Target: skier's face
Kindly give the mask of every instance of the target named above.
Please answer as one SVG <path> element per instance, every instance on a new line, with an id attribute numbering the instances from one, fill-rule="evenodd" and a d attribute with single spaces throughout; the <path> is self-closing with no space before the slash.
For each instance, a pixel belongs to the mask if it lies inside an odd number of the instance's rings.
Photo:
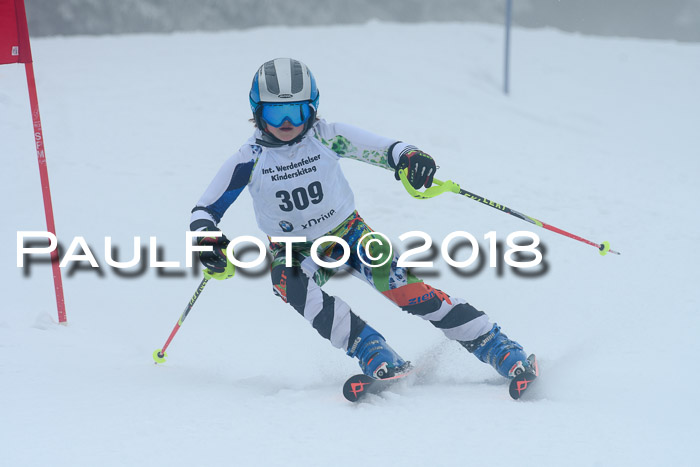
<path id="1" fill-rule="evenodd" d="M 271 125 L 266 125 L 266 130 L 275 137 L 280 140 L 285 142 L 293 140 L 301 134 L 304 128 L 304 124 L 297 126 L 292 125 L 292 123 L 287 120 L 279 127 L 274 127 Z"/>

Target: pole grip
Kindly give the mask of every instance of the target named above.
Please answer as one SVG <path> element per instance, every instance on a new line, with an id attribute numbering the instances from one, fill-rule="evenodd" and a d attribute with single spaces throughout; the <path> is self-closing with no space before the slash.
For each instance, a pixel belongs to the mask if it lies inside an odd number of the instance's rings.
<path id="1" fill-rule="evenodd" d="M 459 185 L 449 180 L 444 182 L 437 179 L 433 179 L 433 186 L 430 187 L 421 192 L 414 188 L 409 182 L 406 174 L 407 170 L 405 169 L 399 171 L 399 177 L 404 187 L 411 196 L 417 199 L 427 199 L 435 197 L 446 192 L 460 193 L 460 189 Z"/>

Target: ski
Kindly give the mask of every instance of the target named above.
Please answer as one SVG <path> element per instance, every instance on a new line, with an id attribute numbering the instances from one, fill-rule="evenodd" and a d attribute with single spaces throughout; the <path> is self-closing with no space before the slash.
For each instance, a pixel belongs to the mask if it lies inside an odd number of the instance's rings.
<path id="1" fill-rule="evenodd" d="M 512 398 L 516 400 L 521 398 L 532 385 L 535 380 L 539 375 L 539 369 L 536 357 L 533 353 L 527 358 L 531 365 L 532 370 L 527 370 L 517 375 L 511 380 L 509 388 L 509 393 Z"/>
<path id="2" fill-rule="evenodd" d="M 406 371 L 390 378 L 380 379 L 373 378 L 364 374 L 357 374 L 352 376 L 344 383 L 343 390 L 343 394 L 346 399 L 351 402 L 357 402 L 361 400 L 368 394 L 378 394 L 393 386 L 399 380 L 411 373 L 411 371 Z"/>
<path id="3" fill-rule="evenodd" d="M 390 388 L 397 382 L 411 373 L 413 371 L 410 370 L 385 379 L 376 379 L 363 374 L 356 374 L 347 379 L 343 387 L 343 395 L 349 401 L 354 403 L 360 401 L 368 394 L 379 394 Z M 509 387 L 509 393 L 512 398 L 516 400 L 524 396 L 539 375 L 539 366 L 535 355 L 533 353 L 527 358 L 531 365 L 532 370 L 527 370 L 515 376 L 511 381 Z"/>

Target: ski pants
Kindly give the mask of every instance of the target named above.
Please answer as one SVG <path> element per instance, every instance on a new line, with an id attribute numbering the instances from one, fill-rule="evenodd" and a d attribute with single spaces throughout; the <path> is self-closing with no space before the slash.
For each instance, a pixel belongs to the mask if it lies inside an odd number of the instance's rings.
<path id="1" fill-rule="evenodd" d="M 487 315 L 460 298 L 450 296 L 438 289 L 432 287 L 410 273 L 404 268 L 397 266 L 398 254 L 394 253 L 391 260 L 381 266 L 370 267 L 381 263 L 389 257 L 389 245 L 369 241 L 378 237 L 365 236 L 372 231 L 356 211 L 328 235 L 342 238 L 350 247 L 350 255 L 344 267 L 353 275 L 362 279 L 406 312 L 421 317 L 443 332 L 448 338 L 460 341 L 473 340 L 489 331 L 492 326 Z M 349 342 L 353 342 L 365 326 L 365 322 L 339 297 L 329 295 L 321 288 L 338 269 L 321 267 L 314 262 L 311 256 L 311 242 L 292 244 L 291 266 L 286 266 L 286 246 L 282 243 L 271 243 L 270 247 L 273 257 L 271 275 L 274 292 L 312 324 L 321 336 L 329 340 L 333 346 L 347 350 Z M 326 261 L 339 261 L 345 252 L 340 244 L 328 242 L 321 245 L 317 253 L 320 259 Z"/>

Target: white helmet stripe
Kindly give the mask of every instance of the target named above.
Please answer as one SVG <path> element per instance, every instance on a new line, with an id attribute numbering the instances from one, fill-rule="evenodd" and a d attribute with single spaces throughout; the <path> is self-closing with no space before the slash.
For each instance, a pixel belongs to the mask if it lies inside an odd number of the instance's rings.
<path id="1" fill-rule="evenodd" d="M 311 100 L 311 81 L 308 70 L 304 64 L 296 60 L 285 58 L 279 58 L 265 63 L 260 69 L 258 73 L 258 82 L 260 102 L 290 102 L 307 100 Z"/>
<path id="2" fill-rule="evenodd" d="M 274 64 L 277 74 L 277 78 L 279 85 L 279 94 L 292 94 L 291 88 L 292 74 L 291 65 L 293 61 L 289 60 L 275 59 Z"/>

